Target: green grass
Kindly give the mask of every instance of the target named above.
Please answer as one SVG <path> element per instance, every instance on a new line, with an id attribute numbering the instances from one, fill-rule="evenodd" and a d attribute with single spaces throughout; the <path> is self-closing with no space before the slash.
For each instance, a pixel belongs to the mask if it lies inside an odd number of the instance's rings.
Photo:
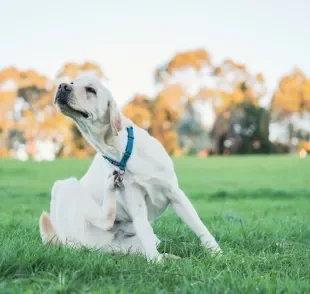
<path id="1" fill-rule="evenodd" d="M 183 257 L 178 260 L 169 260 L 159 264 L 147 264 L 143 258 L 118 254 L 108 254 L 86 250 L 73 250 L 41 245 L 38 227 L 38 219 L 41 212 L 49 209 L 49 193 L 53 181 L 70 176 L 81 176 L 90 164 L 91 160 L 58 160 L 52 163 L 19 162 L 8 160 L 0 160 L 0 293 L 191 293 L 310 293 L 310 159 L 302 160 L 293 156 L 259 156 L 255 157 L 230 157 L 202 159 L 194 158 L 183 158 L 175 161 L 180 184 L 194 204 L 204 222 L 219 242 L 224 252 L 224 256 L 214 258 L 200 246 L 196 237 L 171 209 L 154 224 L 155 231 L 163 242 L 159 251 L 172 253 Z"/>

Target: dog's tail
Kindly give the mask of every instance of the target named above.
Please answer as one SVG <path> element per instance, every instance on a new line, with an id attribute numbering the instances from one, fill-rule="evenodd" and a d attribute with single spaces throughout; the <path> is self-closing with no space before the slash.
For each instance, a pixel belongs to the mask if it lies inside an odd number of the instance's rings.
<path id="1" fill-rule="evenodd" d="M 61 243 L 53 226 L 50 219 L 49 215 L 45 212 L 43 212 L 40 217 L 39 223 L 40 229 L 40 233 L 42 241 L 45 244 L 49 243 L 50 244 L 55 244 L 59 245 Z"/>

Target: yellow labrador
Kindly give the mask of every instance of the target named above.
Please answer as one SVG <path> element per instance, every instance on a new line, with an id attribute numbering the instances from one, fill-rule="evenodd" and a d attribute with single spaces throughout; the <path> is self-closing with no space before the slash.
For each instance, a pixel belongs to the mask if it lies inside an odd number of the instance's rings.
<path id="1" fill-rule="evenodd" d="M 99 205 L 103 203 L 107 187 L 106 183 L 109 175 L 116 168 L 102 156 L 120 161 L 124 153 L 127 142 L 127 135 L 126 128 L 132 127 L 135 139 L 131 156 L 127 163 L 126 172 L 123 177 L 123 181 L 125 188 L 125 193 L 117 197 L 116 226 L 120 230 L 126 232 L 128 226 L 131 232 L 137 236 L 148 260 L 160 260 L 162 256 L 158 253 L 157 246 L 158 240 L 154 234 L 151 223 L 160 216 L 170 204 L 175 211 L 200 239 L 203 245 L 214 253 L 220 253 L 221 249 L 212 235 L 202 222 L 192 204 L 179 186 L 173 163 L 171 159 L 160 142 L 121 114 L 113 97 L 109 90 L 101 84 L 99 80 L 93 77 L 81 77 L 69 84 L 65 83 L 60 84 L 55 99 L 56 106 L 63 114 L 73 119 L 85 138 L 98 152 L 93 162 L 84 177 L 80 180 L 80 184 L 87 190 L 91 198 Z"/>

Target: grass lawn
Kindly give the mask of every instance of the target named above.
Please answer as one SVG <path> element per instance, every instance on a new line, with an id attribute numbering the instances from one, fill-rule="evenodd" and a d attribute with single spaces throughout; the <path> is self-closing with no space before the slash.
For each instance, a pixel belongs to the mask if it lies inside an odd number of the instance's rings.
<path id="1" fill-rule="evenodd" d="M 85 172 L 91 160 L 60 160 L 50 163 L 21 162 L 0 159 L 0 293 L 193 293 L 310 293 L 310 157 L 303 160 L 293 156 L 258 156 L 256 157 L 229 157 L 202 159 L 194 158 L 184 158 L 175 160 L 176 169 L 181 186 L 193 202 L 203 221 L 215 236 L 224 251 L 224 256 L 214 258 L 200 246 L 196 237 L 171 209 L 154 224 L 155 231 L 162 241 L 160 251 L 172 253 L 183 257 L 178 260 L 169 260 L 159 264 L 148 264 L 143 258 L 116 254 L 108 254 L 86 250 L 73 250 L 42 245 L 39 234 L 38 221 L 41 211 L 49 209 L 50 188 L 54 180 L 72 176 L 80 177 Z"/>

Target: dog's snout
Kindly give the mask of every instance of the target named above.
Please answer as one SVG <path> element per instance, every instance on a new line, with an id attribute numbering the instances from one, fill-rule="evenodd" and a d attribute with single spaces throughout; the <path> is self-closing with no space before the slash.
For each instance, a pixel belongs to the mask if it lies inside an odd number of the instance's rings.
<path id="1" fill-rule="evenodd" d="M 69 92 L 73 91 L 72 90 L 72 86 L 66 83 L 61 83 L 59 86 L 58 91 Z"/>
<path id="2" fill-rule="evenodd" d="M 69 98 L 70 94 L 73 90 L 73 87 L 69 84 L 65 83 L 61 83 L 58 88 L 55 99 L 55 103 L 62 104 L 67 104 L 67 102 Z"/>

